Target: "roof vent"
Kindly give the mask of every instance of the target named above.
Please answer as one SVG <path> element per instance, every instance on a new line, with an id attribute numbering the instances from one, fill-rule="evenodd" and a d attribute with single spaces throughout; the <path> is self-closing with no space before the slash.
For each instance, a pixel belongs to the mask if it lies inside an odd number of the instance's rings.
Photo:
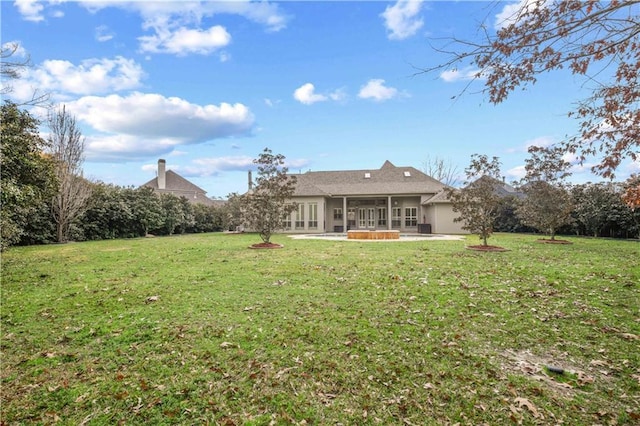
<path id="1" fill-rule="evenodd" d="M 405 177 L 409 177 L 411 176 L 410 171 L 404 171 L 404 175 Z"/>
<path id="2" fill-rule="evenodd" d="M 371 177 L 371 173 L 367 172 L 365 172 L 364 177 L 366 179 L 372 178 Z"/>

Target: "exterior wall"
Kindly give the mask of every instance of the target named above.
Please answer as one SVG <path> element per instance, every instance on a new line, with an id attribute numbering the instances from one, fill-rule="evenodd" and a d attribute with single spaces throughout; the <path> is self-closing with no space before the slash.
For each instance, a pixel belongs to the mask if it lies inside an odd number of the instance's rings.
<path id="1" fill-rule="evenodd" d="M 322 233 L 326 232 L 326 205 L 324 197 L 298 197 L 292 200 L 296 203 L 301 210 L 294 210 L 290 216 L 290 227 L 285 227 L 285 231 L 291 233 Z M 310 209 L 314 204 L 316 213 L 314 218 Z"/>
<path id="2" fill-rule="evenodd" d="M 468 232 L 462 229 L 462 222 L 454 222 L 454 219 L 459 215 L 453 212 L 452 205 L 445 203 L 439 203 L 437 204 L 432 204 L 424 207 L 424 212 L 427 222 L 432 225 L 432 233 L 445 234 L 467 234 Z"/>
<path id="3" fill-rule="evenodd" d="M 333 198 L 313 197 L 296 197 L 293 201 L 303 206 L 304 212 L 304 226 L 296 226 L 296 211 L 292 213 L 290 221 L 291 226 L 286 228 L 286 232 L 304 232 L 309 233 L 320 232 L 345 232 L 350 229 L 373 229 L 384 230 L 393 229 L 411 233 L 417 232 L 417 224 L 423 223 L 422 209 L 419 196 L 390 197 L 382 195 L 367 197 L 346 197 L 346 208 L 345 204 L 345 197 L 338 196 Z M 313 228 L 309 225 L 308 206 L 312 203 L 317 203 L 318 209 L 318 228 Z M 400 213 L 395 222 L 393 214 L 394 210 Z"/>

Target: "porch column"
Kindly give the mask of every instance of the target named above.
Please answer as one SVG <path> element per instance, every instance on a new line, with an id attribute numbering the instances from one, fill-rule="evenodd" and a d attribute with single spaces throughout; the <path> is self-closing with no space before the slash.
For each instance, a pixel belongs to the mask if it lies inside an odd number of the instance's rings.
<path id="1" fill-rule="evenodd" d="M 391 200 L 391 196 L 388 196 L 387 205 L 387 229 L 390 230 L 392 229 L 391 223 L 392 221 L 391 211 L 392 207 Z"/>
<path id="2" fill-rule="evenodd" d="M 343 232 L 345 232 L 346 233 L 348 228 L 347 227 L 347 196 L 343 197 Z"/>

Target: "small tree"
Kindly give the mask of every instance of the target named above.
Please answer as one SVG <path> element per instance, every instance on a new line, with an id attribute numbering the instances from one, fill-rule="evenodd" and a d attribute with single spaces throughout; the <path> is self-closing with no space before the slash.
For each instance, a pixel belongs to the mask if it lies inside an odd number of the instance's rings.
<path id="1" fill-rule="evenodd" d="M 263 242 L 268 244 L 273 233 L 283 227 L 283 218 L 297 208 L 295 204 L 289 202 L 294 193 L 296 182 L 296 177 L 287 175 L 288 170 L 284 165 L 285 157 L 281 154 L 274 155 L 270 149 L 265 148 L 258 158 L 252 161 L 258 166 L 257 177 L 252 189 L 244 197 L 243 207 L 242 211 L 244 220 L 248 227 L 258 232 Z"/>
<path id="2" fill-rule="evenodd" d="M 564 179 L 570 175 L 568 171 L 570 164 L 563 159 L 563 150 L 559 147 L 541 147 L 531 146 L 529 150 L 530 158 L 526 160 L 525 168 L 526 172 L 522 187 L 525 196 L 517 210 L 517 214 L 525 225 L 530 226 L 550 236 L 550 240 L 555 240 L 555 235 L 558 229 L 572 222 L 573 201 L 570 192 L 565 188 Z"/>
<path id="3" fill-rule="evenodd" d="M 81 216 L 87 206 L 87 202 L 91 193 L 91 185 L 82 176 L 82 164 L 84 160 L 84 139 L 77 126 L 75 118 L 67 112 L 64 106 L 50 114 L 48 123 L 51 132 L 49 136 L 49 146 L 55 166 L 55 172 L 58 182 L 58 193 L 53 197 L 52 212 L 57 228 L 57 242 L 64 242 L 68 240 L 70 227 L 74 220 Z"/>
<path id="4" fill-rule="evenodd" d="M 471 165 L 465 169 L 466 179 L 463 189 L 456 189 L 450 188 L 446 189 L 449 198 L 453 205 L 453 211 L 460 214 L 454 221 L 463 223 L 462 229 L 478 235 L 482 241 L 484 246 L 487 246 L 487 240 L 493 232 L 494 223 L 498 214 L 501 198 L 496 191 L 496 186 L 502 182 L 500 174 L 500 163 L 498 158 L 494 156 L 491 160 L 485 155 L 474 154 L 471 158 Z"/>

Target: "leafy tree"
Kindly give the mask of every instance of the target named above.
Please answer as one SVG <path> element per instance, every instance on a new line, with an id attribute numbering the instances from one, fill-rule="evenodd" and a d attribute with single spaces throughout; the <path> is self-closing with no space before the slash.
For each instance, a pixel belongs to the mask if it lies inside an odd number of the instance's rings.
<path id="1" fill-rule="evenodd" d="M 143 236 L 149 235 L 150 229 L 157 229 L 162 225 L 163 217 L 162 207 L 160 197 L 156 194 L 152 188 L 144 186 L 131 191 L 130 197 L 133 215 L 133 220 Z"/>
<path id="2" fill-rule="evenodd" d="M 196 233 L 221 231 L 223 228 L 223 213 L 222 209 L 215 206 L 198 203 L 193 206 L 194 224 L 186 231 Z"/>
<path id="3" fill-rule="evenodd" d="M 525 167 L 526 173 L 522 186 L 525 197 L 521 202 L 517 210 L 518 215 L 523 223 L 549 235 L 553 241 L 558 229 L 572 222 L 573 201 L 571 195 L 564 185 L 564 179 L 569 176 L 568 170 L 571 165 L 563 159 L 563 150 L 558 147 L 541 147 L 531 146 L 529 150 L 530 157 L 526 161 Z"/>
<path id="4" fill-rule="evenodd" d="M 179 230 L 189 222 L 188 216 L 189 212 L 185 211 L 185 206 L 180 197 L 170 193 L 163 193 L 159 195 L 162 208 L 163 216 L 162 224 L 159 230 L 162 233 L 168 235 L 173 235 L 177 229 Z"/>
<path id="5" fill-rule="evenodd" d="M 597 237 L 601 236 L 618 237 L 634 237 L 638 231 L 637 227 L 640 214 L 636 214 L 630 207 L 623 202 L 621 195 L 622 190 L 618 185 L 611 183 L 589 183 L 575 186 L 571 190 L 575 205 L 574 216 L 578 233 Z"/>
<path id="6" fill-rule="evenodd" d="M 82 228 L 86 239 L 93 240 L 123 238 L 141 236 L 140 228 L 134 227 L 135 221 L 131 197 L 126 194 L 133 192 L 133 189 L 102 183 L 93 184 L 93 190 L 89 200 L 87 209 L 84 213 L 81 220 Z"/>
<path id="7" fill-rule="evenodd" d="M 487 240 L 493 232 L 494 224 L 498 215 L 501 198 L 495 187 L 502 182 L 500 174 L 500 163 L 498 158 L 494 156 L 491 160 L 485 155 L 474 154 L 471 158 L 471 163 L 465 170 L 466 179 L 461 189 L 446 188 L 447 194 L 452 203 L 453 211 L 459 213 L 458 217 L 453 220 L 457 222 L 463 222 L 462 228 L 479 236 L 484 246 L 488 245 Z"/>
<path id="8" fill-rule="evenodd" d="M 176 227 L 179 233 L 184 234 L 188 229 L 192 228 L 195 224 L 195 218 L 193 210 L 193 206 L 185 196 L 179 197 L 179 201 L 182 211 L 182 221 L 178 223 L 177 227 Z"/>
<path id="9" fill-rule="evenodd" d="M 573 74 L 584 77 L 585 87 L 591 86 L 591 95 L 577 101 L 577 107 L 568 114 L 580 121 L 580 132 L 560 144 L 565 152 L 576 153 L 582 161 L 591 156 L 600 156 L 599 161 L 591 170 L 605 177 L 613 177 L 616 169 L 624 158 L 639 159 L 640 132 L 640 30 L 639 0 L 611 1 L 585 0 L 521 0 L 510 15 L 504 16 L 494 32 L 490 23 L 481 23 L 480 40 L 464 40 L 449 38 L 446 47 L 436 49 L 449 57 L 447 62 L 421 71 L 428 72 L 457 69 L 472 66 L 478 67 L 475 79 L 484 80 L 484 92 L 488 93 L 490 102 L 497 104 L 505 101 L 514 90 L 535 84 L 540 74 L 564 68 L 570 69 Z"/>
<path id="10" fill-rule="evenodd" d="M 64 106 L 52 112 L 49 116 L 48 122 L 50 130 L 48 146 L 55 166 L 55 172 L 58 183 L 58 190 L 53 199 L 52 206 L 52 212 L 57 228 L 57 242 L 64 242 L 68 241 L 71 224 L 82 215 L 91 192 L 91 185 L 82 176 L 82 166 L 84 159 L 84 139 L 76 123 L 76 118 L 69 114 Z"/>
<path id="11" fill-rule="evenodd" d="M 535 181 L 527 185 L 524 189 L 526 196 L 522 201 L 517 211 L 519 217 L 524 224 L 548 235 L 551 240 L 555 240 L 555 236 L 560 228 L 572 222 L 573 201 L 568 190 L 563 187 L 553 185 L 545 181 Z"/>
<path id="12" fill-rule="evenodd" d="M 39 136 L 37 128 L 39 122 L 27 112 L 19 109 L 17 105 L 6 101 L 1 107 L 0 134 L 0 180 L 1 186 L 0 199 L 1 203 L 0 218 L 0 249 L 5 249 L 9 246 L 19 241 L 29 218 L 54 192 L 56 188 L 56 182 L 51 158 L 42 154 L 47 143 Z"/>
<path id="13" fill-rule="evenodd" d="M 635 210 L 640 210 L 640 174 L 634 174 L 628 178 L 624 185 L 624 192 L 622 196 L 623 201 L 631 208 Z"/>
<path id="14" fill-rule="evenodd" d="M 525 226 L 517 215 L 517 209 L 521 199 L 512 195 L 501 197 L 497 210 L 497 214 L 494 226 L 494 230 L 497 232 L 509 232 L 516 233 L 533 232 L 532 228 Z"/>
<path id="15" fill-rule="evenodd" d="M 242 195 L 235 193 L 228 194 L 227 201 L 223 207 L 223 229 L 230 231 L 234 231 L 240 228 L 243 224 L 243 207 L 244 199 Z"/>
<path id="16" fill-rule="evenodd" d="M 275 231 L 282 228 L 283 218 L 297 208 L 295 204 L 288 202 L 294 194 L 296 182 L 296 177 L 287 175 L 288 170 L 284 165 L 285 157 L 281 154 L 274 155 L 270 149 L 265 148 L 258 158 L 252 161 L 258 168 L 256 181 L 251 190 L 244 196 L 243 209 L 243 218 L 249 228 L 259 233 L 263 243 L 270 243 L 270 238 Z"/>

